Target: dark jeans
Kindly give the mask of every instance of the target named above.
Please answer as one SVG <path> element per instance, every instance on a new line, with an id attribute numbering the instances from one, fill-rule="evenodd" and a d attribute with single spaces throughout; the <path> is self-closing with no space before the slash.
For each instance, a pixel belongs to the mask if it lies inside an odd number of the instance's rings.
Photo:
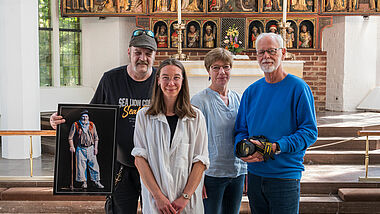
<path id="1" fill-rule="evenodd" d="M 124 166 L 123 168 L 121 181 L 117 184 L 112 195 L 114 208 L 114 213 L 119 214 L 137 214 L 138 200 L 141 194 L 141 190 L 140 179 L 139 174 L 137 168 L 135 168 Z M 119 171 L 119 167 L 117 167 L 117 172 Z"/>
<path id="2" fill-rule="evenodd" d="M 204 184 L 206 188 L 206 191 L 208 198 L 203 200 L 205 213 L 208 214 L 219 214 L 223 213 L 230 214 L 238 214 L 240 208 L 243 190 L 244 185 L 244 181 L 245 175 L 238 176 L 237 178 L 217 177 L 212 177 L 206 175 L 204 180 Z"/>
<path id="3" fill-rule="evenodd" d="M 254 175 L 250 173 L 248 175 L 248 195 L 251 213 L 258 214 L 299 214 L 300 187 L 300 179 L 289 179 L 267 178 L 262 177 Z"/>

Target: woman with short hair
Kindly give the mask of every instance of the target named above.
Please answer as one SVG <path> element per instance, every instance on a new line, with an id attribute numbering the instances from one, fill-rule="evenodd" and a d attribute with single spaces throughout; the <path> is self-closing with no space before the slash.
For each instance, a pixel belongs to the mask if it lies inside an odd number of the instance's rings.
<path id="1" fill-rule="evenodd" d="M 209 75 L 211 82 L 210 86 L 192 97 L 191 102 L 202 111 L 206 119 L 208 138 L 208 144 L 210 163 L 210 167 L 205 173 L 204 188 L 204 199 L 205 213 L 214 214 L 226 213 L 231 214 L 238 214 L 240 207 L 244 184 L 245 176 L 247 169 L 246 163 L 234 156 L 234 129 L 235 121 L 240 103 L 241 96 L 237 92 L 228 89 L 233 60 L 231 53 L 227 50 L 222 48 L 216 48 L 208 52 L 204 60 L 205 67 Z"/>

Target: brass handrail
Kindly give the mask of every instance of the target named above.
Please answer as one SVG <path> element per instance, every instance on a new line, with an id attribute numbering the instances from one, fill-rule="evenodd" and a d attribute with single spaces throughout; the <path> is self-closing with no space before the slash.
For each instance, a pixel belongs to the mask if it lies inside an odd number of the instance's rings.
<path id="1" fill-rule="evenodd" d="M 33 177 L 33 157 L 32 136 L 56 136 L 56 131 L 54 130 L 5 130 L 1 131 L 0 129 L 0 136 L 25 136 L 25 135 L 30 137 L 30 177 Z"/>
<path id="2" fill-rule="evenodd" d="M 380 177 L 375 177 L 369 178 L 368 175 L 369 156 L 369 136 L 380 136 L 380 130 L 359 130 L 357 133 L 358 136 L 366 136 L 366 143 L 365 160 L 365 177 L 359 177 L 359 181 L 380 181 Z"/>

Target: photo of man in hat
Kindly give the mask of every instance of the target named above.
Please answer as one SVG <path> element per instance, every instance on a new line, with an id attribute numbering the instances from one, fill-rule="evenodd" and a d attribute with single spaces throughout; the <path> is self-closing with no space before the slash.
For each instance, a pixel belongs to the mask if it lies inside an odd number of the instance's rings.
<path id="1" fill-rule="evenodd" d="M 96 156 L 98 153 L 98 144 L 99 140 L 96 128 L 94 123 L 89 120 L 89 113 L 87 109 L 81 112 L 80 119 L 72 124 L 69 135 L 68 139 L 70 147 L 70 152 L 75 153 L 76 161 L 76 173 L 75 180 L 82 183 L 81 187 L 86 190 L 87 186 L 87 168 L 89 171 L 91 180 L 92 180 L 97 188 L 102 189 L 105 187 L 100 183 L 100 174 L 99 165 Z"/>

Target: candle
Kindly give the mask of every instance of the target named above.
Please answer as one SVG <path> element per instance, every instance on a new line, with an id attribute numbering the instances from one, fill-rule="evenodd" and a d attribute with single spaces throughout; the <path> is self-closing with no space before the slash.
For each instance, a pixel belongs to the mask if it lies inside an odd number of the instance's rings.
<path id="1" fill-rule="evenodd" d="M 285 26 L 286 20 L 287 6 L 287 0 L 283 0 L 283 22 Z"/>
<path id="2" fill-rule="evenodd" d="M 177 6 L 178 20 L 178 24 L 181 24 L 181 0 L 178 0 L 177 4 L 178 8 Z"/>

